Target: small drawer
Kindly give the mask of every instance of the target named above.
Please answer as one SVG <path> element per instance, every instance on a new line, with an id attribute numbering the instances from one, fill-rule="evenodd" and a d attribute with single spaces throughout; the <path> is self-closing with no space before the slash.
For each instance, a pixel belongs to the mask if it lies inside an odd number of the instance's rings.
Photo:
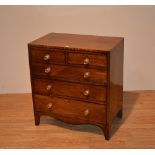
<path id="1" fill-rule="evenodd" d="M 79 82 L 91 83 L 98 84 L 105 84 L 107 81 L 107 75 L 106 71 L 97 70 L 95 69 L 83 68 L 75 67 L 60 65 L 54 65 L 38 64 L 36 63 L 31 66 L 32 68 L 32 74 L 36 76 L 43 76 L 47 78 L 51 78 L 56 79 L 68 81 Z"/>
<path id="2" fill-rule="evenodd" d="M 56 116 L 56 118 L 59 118 L 59 116 L 62 118 L 71 118 L 76 125 L 76 121 L 77 121 L 81 120 L 81 124 L 82 122 L 87 123 L 92 122 L 105 123 L 106 118 L 105 117 L 105 107 L 104 105 L 100 105 L 73 100 L 69 100 L 60 98 L 52 97 L 48 97 L 39 95 L 35 95 L 34 98 L 36 111 L 40 111 L 48 115 Z"/>
<path id="3" fill-rule="evenodd" d="M 41 79 L 33 79 L 34 83 L 34 90 L 36 94 L 41 94 L 53 96 L 51 95 L 65 97 L 70 97 L 75 99 L 79 99 L 87 101 L 96 102 L 100 102 L 98 103 L 103 104 L 106 102 L 101 102 L 106 100 L 106 88 L 103 86 L 98 86 L 86 84 L 82 84 L 76 83 L 65 82 Z"/>
<path id="4" fill-rule="evenodd" d="M 55 50 L 44 50 L 32 49 L 31 52 L 31 56 L 32 62 L 48 63 L 60 64 L 64 64 L 65 62 L 65 53 L 63 51 Z"/>
<path id="5" fill-rule="evenodd" d="M 68 63 L 71 64 L 76 64 L 88 66 L 88 65 L 93 66 L 97 66 L 106 67 L 107 65 L 107 59 L 106 55 L 102 54 L 103 55 L 99 54 L 101 55 L 96 54 L 94 55 L 88 54 L 82 53 L 84 54 L 78 53 L 69 53 L 68 56 Z"/>

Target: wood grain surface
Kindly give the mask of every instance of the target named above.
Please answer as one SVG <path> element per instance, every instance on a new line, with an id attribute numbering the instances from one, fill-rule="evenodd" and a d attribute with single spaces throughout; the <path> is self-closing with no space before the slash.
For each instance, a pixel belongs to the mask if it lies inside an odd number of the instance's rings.
<path id="1" fill-rule="evenodd" d="M 62 98 L 50 97 L 38 95 L 35 95 L 34 98 L 37 114 L 41 115 L 45 115 L 52 116 L 64 122 L 74 124 L 93 124 L 98 126 L 103 127 L 106 121 L 105 109 L 105 105 L 101 105 L 83 102 L 81 101 L 75 101 L 69 100 Z M 48 108 L 49 104 L 51 105 L 52 103 L 52 107 L 50 108 Z"/>
<path id="2" fill-rule="evenodd" d="M 104 140 L 103 132 L 101 128 L 92 125 L 70 125 L 51 118 L 52 117 L 41 117 L 41 122 L 40 126 L 34 126 L 34 119 L 31 94 L 12 94 L 0 95 L 0 148 L 155 148 L 155 91 L 135 91 L 131 92 L 124 92 L 124 102 L 123 104 L 124 108 L 124 112 L 122 122 L 120 119 L 116 119 L 112 127 L 112 136 L 110 141 Z"/>
<path id="3" fill-rule="evenodd" d="M 97 86 L 85 84 L 72 83 L 68 82 L 56 81 L 52 80 L 38 79 L 34 79 L 34 90 L 35 94 L 41 94 L 50 96 L 54 95 L 55 96 L 68 97 L 72 97 L 75 99 L 81 99 L 87 101 L 93 102 L 93 101 L 98 103 L 103 104 L 105 103 L 101 101 L 106 101 L 106 88 L 102 86 Z M 88 96 L 85 96 L 84 93 L 86 90 L 90 90 L 88 91 L 90 92 Z M 50 85 L 51 87 L 51 89 L 49 90 L 47 90 L 47 86 Z"/>
<path id="4" fill-rule="evenodd" d="M 107 73 L 103 70 L 98 70 L 90 68 L 82 68 L 62 65 L 49 65 L 37 63 L 34 63 L 32 66 L 32 75 L 35 76 L 39 77 L 40 76 L 44 78 L 53 78 L 66 81 L 86 82 L 93 82 L 95 84 L 105 84 L 106 82 L 107 77 Z M 90 74 L 90 77 L 87 79 L 84 78 L 84 74 L 87 72 L 91 73 Z M 47 74 L 46 72 L 45 74 L 45 69 L 48 67 L 50 67 L 51 71 Z"/>
<path id="5" fill-rule="evenodd" d="M 91 51 L 92 49 L 95 53 L 95 49 L 96 51 L 100 51 L 101 53 L 104 51 L 111 51 L 116 45 L 120 43 L 123 39 L 122 37 L 112 37 L 88 35 L 71 34 L 59 33 L 50 33 L 36 40 L 29 43 L 29 46 L 33 46 L 33 47 L 37 46 L 38 47 L 54 47 L 67 49 L 69 46 L 69 48 L 78 50 L 79 49 L 85 49 Z"/>
<path id="6" fill-rule="evenodd" d="M 83 54 L 79 53 L 70 52 L 68 55 L 68 63 L 73 64 L 81 64 L 81 65 L 83 64 L 85 59 L 88 58 L 89 60 L 89 64 L 92 65 L 99 66 L 103 66 L 103 67 L 107 66 L 107 57 L 104 55 L 99 54 L 93 55 L 82 53 Z"/>
<path id="7" fill-rule="evenodd" d="M 56 49 L 50 50 L 49 49 L 47 50 L 41 49 L 43 50 L 39 49 L 33 49 L 31 52 L 32 61 L 34 62 L 45 63 L 51 63 L 64 64 L 65 62 L 65 55 L 63 51 L 57 50 Z M 45 62 L 44 57 L 46 55 L 50 55 L 50 56 L 49 60 L 46 60 Z"/>

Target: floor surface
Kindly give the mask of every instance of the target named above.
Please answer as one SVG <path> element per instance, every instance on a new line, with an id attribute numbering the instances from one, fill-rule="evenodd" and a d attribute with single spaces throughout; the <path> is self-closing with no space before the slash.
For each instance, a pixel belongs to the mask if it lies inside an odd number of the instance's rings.
<path id="1" fill-rule="evenodd" d="M 31 94 L 12 94 L 0 95 L 0 148 L 155 148 L 155 91 L 137 91 L 133 92 L 124 92 L 124 114 L 122 120 L 116 119 L 112 128 L 112 138 L 108 141 L 104 139 L 103 131 L 99 127 L 88 125 L 71 125 L 61 122 L 49 117 L 42 116 L 40 126 L 34 126 L 33 110 L 32 103 Z"/>

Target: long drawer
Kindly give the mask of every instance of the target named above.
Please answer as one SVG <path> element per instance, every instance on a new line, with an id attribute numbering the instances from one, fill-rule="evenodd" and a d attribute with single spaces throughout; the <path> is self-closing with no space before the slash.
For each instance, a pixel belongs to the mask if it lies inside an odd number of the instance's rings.
<path id="1" fill-rule="evenodd" d="M 53 97 L 48 97 L 39 95 L 35 95 L 34 98 L 36 111 L 39 111 L 43 113 L 48 115 L 57 116 L 57 118 L 64 118 L 65 120 L 65 116 L 67 118 L 73 119 L 71 120 L 76 123 L 76 122 L 83 123 L 81 122 L 87 123 L 94 122 L 101 123 L 105 123 L 106 118 L 105 117 L 105 107 L 104 105 L 90 104 L 86 104 L 85 102 L 79 101 L 75 101 Z"/>
<path id="2" fill-rule="evenodd" d="M 43 94 L 51 96 L 55 96 L 68 97 L 72 97 L 76 99 L 82 99 L 86 101 L 90 101 L 99 102 L 102 104 L 105 102 L 101 102 L 106 100 L 106 88 L 103 86 L 98 86 L 87 84 L 72 83 L 68 82 L 56 81 L 52 80 L 38 79 L 33 79 L 34 87 L 34 92 L 37 94 Z"/>
<path id="3" fill-rule="evenodd" d="M 60 65 L 43 64 L 39 63 L 33 63 L 31 67 L 32 69 L 32 74 L 37 76 L 41 76 L 45 78 L 54 78 L 67 81 L 84 82 L 89 82 L 97 84 L 105 84 L 107 81 L 107 75 L 106 71 L 102 70 L 100 70 L 89 68 L 79 67 L 75 67 Z"/>

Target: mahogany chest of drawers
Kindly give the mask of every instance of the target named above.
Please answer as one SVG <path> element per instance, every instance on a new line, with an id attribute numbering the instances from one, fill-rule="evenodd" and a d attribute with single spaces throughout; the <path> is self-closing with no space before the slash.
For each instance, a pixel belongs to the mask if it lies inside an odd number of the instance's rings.
<path id="1" fill-rule="evenodd" d="M 115 116 L 122 117 L 123 91 L 123 65 L 124 43 L 124 39 L 120 37 L 110 37 L 86 35 L 55 33 L 50 33 L 28 44 L 29 58 L 29 62 L 31 78 L 32 93 L 34 113 L 35 125 L 39 125 L 40 121 L 40 116 L 45 115 L 51 116 L 66 123 L 77 124 L 90 124 L 98 126 L 102 128 L 106 139 L 110 139 L 110 130 Z"/>

